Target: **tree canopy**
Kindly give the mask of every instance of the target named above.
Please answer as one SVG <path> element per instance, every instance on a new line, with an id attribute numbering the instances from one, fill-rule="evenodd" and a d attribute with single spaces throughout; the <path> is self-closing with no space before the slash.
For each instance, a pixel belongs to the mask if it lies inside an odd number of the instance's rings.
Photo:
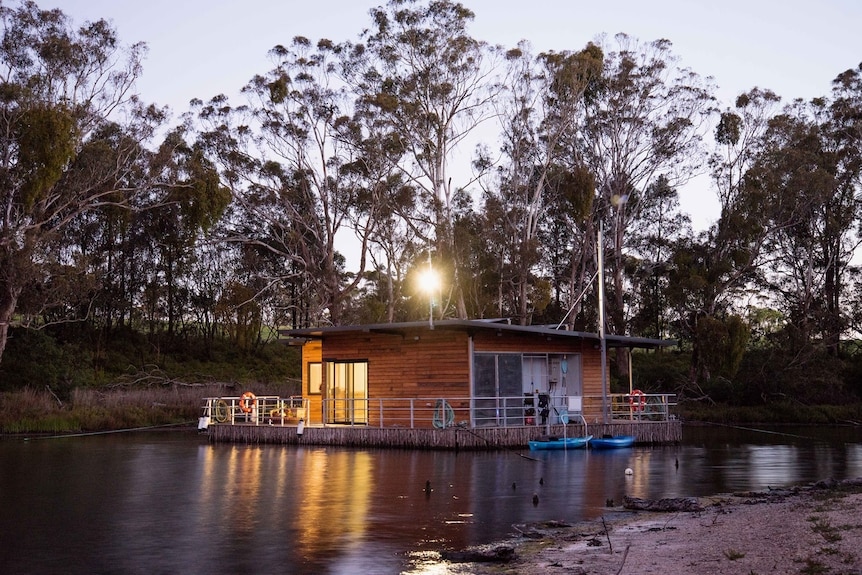
<path id="1" fill-rule="evenodd" d="M 837 72 L 829 94 L 811 101 L 788 100 L 756 86 L 729 105 L 717 101 L 709 79 L 681 66 L 669 39 L 641 40 L 622 34 L 565 50 L 535 54 L 526 39 L 514 47 L 493 46 L 470 35 L 473 12 L 450 0 L 392 0 L 369 11 L 369 23 L 352 39 L 289 38 L 269 52 L 272 66 L 249 79 L 236 102 L 220 93 L 196 100 L 176 127 L 166 125 L 166 110 L 141 102 L 134 91 L 146 45 L 122 45 L 116 31 L 103 20 L 76 26 L 59 10 L 42 10 L 31 0 L 0 5 L 0 178 L 0 361 L 10 329 L 45 329 L 68 321 L 88 326 L 102 340 L 121 328 L 170 339 L 230 340 L 243 349 L 253 349 L 281 327 L 413 320 L 428 316 L 428 296 L 417 289 L 418 274 L 430 264 L 446 277 L 430 308 L 435 317 L 506 318 L 524 325 L 542 323 L 598 332 L 596 277 L 607 276 L 607 332 L 676 339 L 691 361 L 680 391 L 693 393 L 716 378 L 729 381 L 753 370 L 750 361 L 764 349 L 792 355 L 794 364 L 847 353 L 862 317 L 862 294 L 857 269 L 862 171 L 862 67 Z M 721 210 L 707 230 L 694 230 L 679 204 L 679 191 L 696 178 L 709 178 Z M 598 273 L 597 245 L 604 245 L 606 269 Z M 620 354 L 616 368 L 623 374 L 627 358 Z"/>

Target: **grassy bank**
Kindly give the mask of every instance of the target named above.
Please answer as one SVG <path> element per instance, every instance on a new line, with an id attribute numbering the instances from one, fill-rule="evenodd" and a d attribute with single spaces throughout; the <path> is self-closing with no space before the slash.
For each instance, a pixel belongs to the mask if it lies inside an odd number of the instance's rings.
<path id="1" fill-rule="evenodd" d="M 211 396 L 238 395 L 243 392 L 233 386 L 217 385 L 174 385 L 162 387 L 137 389 L 73 389 L 66 400 L 62 399 L 48 390 L 25 389 L 0 393 L 0 433 L 7 434 L 34 433 L 75 433 L 124 429 L 187 423 L 196 424 L 201 412 L 202 398 Z M 284 394 L 257 386 L 249 387 L 259 394 Z"/>
<path id="2" fill-rule="evenodd" d="M 694 422 L 694 421 L 726 424 L 788 424 L 811 425 L 819 424 L 832 425 L 845 424 L 862 425 L 862 403 L 835 405 L 804 405 L 797 402 L 786 401 L 754 406 L 737 406 L 689 402 L 680 404 L 676 409 L 676 413 L 685 421 Z"/>
<path id="3" fill-rule="evenodd" d="M 202 398 L 210 396 L 238 396 L 247 390 L 260 394 L 288 396 L 298 394 L 300 387 L 300 362 L 298 349 L 274 341 L 244 350 L 224 340 L 205 342 L 193 338 L 185 339 L 154 336 L 149 338 L 128 330 L 118 330 L 108 339 L 96 338 L 104 345 L 95 349 L 86 344 L 99 332 L 68 333 L 72 326 L 59 326 L 53 331 L 16 330 L 0 365 L 0 433 L 82 433 L 196 422 L 201 413 Z"/>

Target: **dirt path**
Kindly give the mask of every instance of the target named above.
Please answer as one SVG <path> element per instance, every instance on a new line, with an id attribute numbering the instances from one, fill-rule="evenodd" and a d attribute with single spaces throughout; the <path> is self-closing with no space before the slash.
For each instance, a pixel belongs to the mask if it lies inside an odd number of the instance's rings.
<path id="1" fill-rule="evenodd" d="M 545 575 L 641 575 L 646 574 L 685 575 L 845 574 L 862 575 L 862 479 L 842 482 L 821 482 L 815 485 L 763 493 L 747 493 L 697 499 L 703 510 L 662 512 L 642 511 L 612 512 L 602 520 L 574 526 L 555 524 L 522 526 L 524 535 L 512 541 L 492 547 L 502 559 L 508 550 L 516 557 L 508 561 L 463 563 L 450 562 L 450 573 L 498 574 L 505 573 L 533 573 Z"/>

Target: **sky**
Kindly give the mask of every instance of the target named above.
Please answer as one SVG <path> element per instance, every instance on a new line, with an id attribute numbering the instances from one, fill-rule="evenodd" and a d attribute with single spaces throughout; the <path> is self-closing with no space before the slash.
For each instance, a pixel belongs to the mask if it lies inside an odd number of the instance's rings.
<path id="1" fill-rule="evenodd" d="M 771 89 L 787 101 L 830 95 L 831 81 L 840 73 L 862 63 L 862 3 L 858 0 L 785 0 L 779 3 L 772 0 L 461 0 L 476 16 L 469 30 L 475 38 L 508 47 L 528 39 L 536 53 L 548 50 L 578 50 L 601 35 L 611 37 L 620 31 L 644 42 L 660 39 L 670 40 L 680 65 L 714 81 L 721 108 L 731 107 L 737 95 L 756 87 Z M 266 53 L 277 44 L 289 44 L 294 36 L 339 41 L 354 40 L 371 23 L 367 12 L 387 0 L 121 0 L 36 0 L 41 9 L 60 8 L 77 24 L 102 18 L 112 22 L 123 44 L 145 41 L 149 49 L 137 90 L 144 101 L 170 107 L 176 118 L 187 110 L 190 99 L 207 100 L 220 93 L 236 99 L 239 89 L 256 74 L 264 74 L 273 67 Z M 699 179 L 680 191 L 681 209 L 691 215 L 695 229 L 704 229 L 718 217 L 717 201 L 706 180 Z"/>

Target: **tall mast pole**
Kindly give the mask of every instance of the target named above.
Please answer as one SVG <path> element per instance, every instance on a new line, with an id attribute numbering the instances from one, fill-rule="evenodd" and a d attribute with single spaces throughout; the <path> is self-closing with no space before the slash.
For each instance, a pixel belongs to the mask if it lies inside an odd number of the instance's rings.
<path id="1" fill-rule="evenodd" d="M 604 297 L 604 275 L 603 252 L 603 222 L 600 217 L 599 224 L 599 229 L 597 241 L 598 291 L 598 312 L 599 332 L 601 356 L 601 376 L 602 398 L 602 420 L 603 424 L 608 424 L 608 404 L 607 381 L 607 352 L 605 328 Z"/>

